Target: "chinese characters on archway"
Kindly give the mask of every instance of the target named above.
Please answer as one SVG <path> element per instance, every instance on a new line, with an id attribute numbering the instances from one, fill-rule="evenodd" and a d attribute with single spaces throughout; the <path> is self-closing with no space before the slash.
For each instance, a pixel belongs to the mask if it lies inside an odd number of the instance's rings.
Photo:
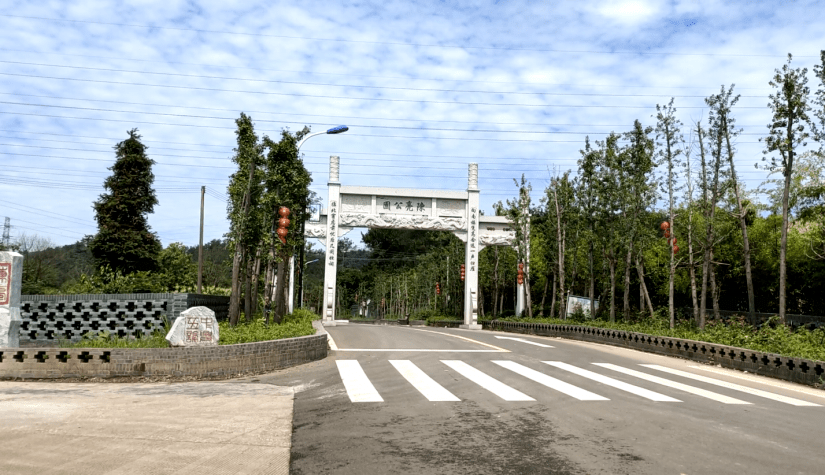
<path id="1" fill-rule="evenodd" d="M 11 263 L 0 263 L 0 305 L 4 305 L 9 304 L 10 296 L 11 272 Z"/>
<path id="2" fill-rule="evenodd" d="M 213 331 L 212 331 L 214 323 L 212 317 L 192 315 L 188 315 L 186 318 L 186 322 L 185 341 L 188 343 L 212 342 L 213 336 Z"/>
<path id="3" fill-rule="evenodd" d="M 331 201 L 328 219 L 330 224 L 329 242 L 328 244 L 330 252 L 328 254 L 329 257 L 328 266 L 335 266 L 335 253 L 337 242 L 336 216 L 337 214 L 337 201 Z"/>
<path id="4" fill-rule="evenodd" d="M 470 217 L 470 235 L 469 239 L 470 255 L 470 271 L 475 271 L 477 250 L 476 246 L 477 240 L 477 209 L 474 207 L 472 207 Z"/>
<path id="5" fill-rule="evenodd" d="M 431 200 L 418 198 L 396 197 L 389 198 L 385 197 L 376 197 L 377 204 L 379 209 L 379 213 L 416 214 L 430 215 Z"/>

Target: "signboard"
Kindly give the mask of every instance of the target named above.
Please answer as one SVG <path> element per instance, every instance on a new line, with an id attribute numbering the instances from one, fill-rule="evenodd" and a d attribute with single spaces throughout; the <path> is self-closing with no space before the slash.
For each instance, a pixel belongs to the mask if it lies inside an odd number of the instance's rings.
<path id="1" fill-rule="evenodd" d="M 567 316 L 569 317 L 573 314 L 580 308 L 585 315 L 585 316 L 590 318 L 590 304 L 591 300 L 588 298 L 579 296 L 569 295 L 568 298 L 566 307 L 567 311 Z M 595 309 L 599 307 L 599 301 L 595 299 L 594 306 L 595 304 Z"/>
<path id="2" fill-rule="evenodd" d="M 0 263 L 0 305 L 8 305 L 10 301 L 11 275 L 11 270 L 12 264 L 8 262 Z"/>

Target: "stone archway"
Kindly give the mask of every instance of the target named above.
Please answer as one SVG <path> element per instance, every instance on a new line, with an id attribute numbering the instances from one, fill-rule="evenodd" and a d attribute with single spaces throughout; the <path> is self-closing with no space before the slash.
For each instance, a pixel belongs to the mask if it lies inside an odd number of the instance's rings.
<path id="1" fill-rule="evenodd" d="M 481 215 L 479 208 L 478 164 L 470 163 L 468 167 L 468 186 L 466 190 L 439 190 L 354 186 L 342 186 L 339 180 L 339 156 L 331 156 L 328 189 L 328 207 L 322 210 L 318 221 L 306 221 L 305 226 L 305 237 L 318 238 L 326 244 L 322 318 L 325 326 L 335 325 L 335 313 L 337 266 L 337 239 L 356 227 L 450 231 L 465 243 L 465 266 L 463 328 L 472 329 L 481 329 L 481 325 L 477 323 L 479 254 L 485 246 L 514 246 L 515 236 L 511 223 L 506 217 Z M 519 291 L 524 292 L 521 285 Z"/>

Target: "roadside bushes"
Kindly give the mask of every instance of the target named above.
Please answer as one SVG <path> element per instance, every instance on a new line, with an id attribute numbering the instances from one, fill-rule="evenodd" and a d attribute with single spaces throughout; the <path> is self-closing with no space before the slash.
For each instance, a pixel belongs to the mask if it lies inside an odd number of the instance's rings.
<path id="1" fill-rule="evenodd" d="M 285 316 L 280 324 L 271 324 L 267 326 L 260 314 L 250 322 L 244 320 L 232 328 L 227 321 L 219 321 L 219 345 L 225 345 L 255 342 L 313 335 L 315 331 L 311 322 L 321 318 L 306 309 L 296 309 L 293 313 Z M 103 331 L 94 334 L 90 332 L 84 335 L 82 340 L 75 343 L 68 341 L 60 341 L 60 347 L 65 348 L 163 348 L 170 347 L 165 338 L 171 325 L 167 324 L 163 330 L 157 330 L 152 334 L 136 338 L 132 336 L 123 337 Z"/>
<path id="2" fill-rule="evenodd" d="M 826 353 L 824 346 L 824 330 L 820 328 L 811 330 L 801 327 L 793 330 L 781 324 L 778 317 L 774 317 L 758 328 L 747 323 L 744 317 L 733 317 L 725 321 L 708 321 L 705 330 L 700 330 L 691 320 L 681 321 L 673 329 L 669 329 L 669 322 L 663 311 L 657 311 L 653 320 L 649 315 L 635 322 L 610 321 L 598 319 L 572 319 L 564 320 L 548 318 L 526 318 L 506 317 L 498 320 L 516 322 L 530 322 L 571 325 L 571 324 L 627 331 L 659 336 L 687 339 L 737 347 L 794 357 L 823 361 Z"/>

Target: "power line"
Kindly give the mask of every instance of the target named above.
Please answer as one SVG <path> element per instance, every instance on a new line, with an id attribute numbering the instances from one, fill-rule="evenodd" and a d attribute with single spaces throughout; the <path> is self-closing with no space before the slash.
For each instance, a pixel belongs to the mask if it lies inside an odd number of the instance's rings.
<path id="1" fill-rule="evenodd" d="M 399 76 L 387 76 L 367 75 L 348 73 L 335 73 L 312 71 L 288 70 L 243 66 L 233 66 L 210 64 L 153 60 L 135 58 L 113 57 L 90 55 L 85 55 L 27 50 L 0 48 L 0 51 L 7 51 L 46 55 L 53 55 L 122 61 L 126 61 L 131 63 L 138 62 L 206 67 L 225 69 L 230 68 L 234 70 L 242 69 L 246 70 L 327 76 L 361 77 L 368 78 L 398 80 L 441 82 L 522 85 L 545 86 L 607 87 L 612 88 L 662 88 L 685 89 L 712 89 L 718 86 L 667 86 L 599 84 L 563 83 L 522 82 L 510 81 L 495 81 L 464 79 L 434 78 L 418 78 Z M 771 88 L 761 87 L 737 87 L 742 90 L 771 90 Z"/>
<path id="2" fill-rule="evenodd" d="M 545 104 L 503 103 L 470 102 L 462 101 L 441 101 L 414 99 L 363 97 L 320 95 L 266 91 L 238 90 L 161 84 L 139 83 L 83 78 L 74 78 L 14 73 L 0 72 L 0 74 L 9 76 L 68 81 L 88 82 L 106 84 L 153 87 L 176 89 L 221 92 L 229 92 L 275 96 L 303 97 L 329 99 L 415 103 L 491 106 L 545 107 L 590 108 L 619 108 L 650 109 L 650 106 L 600 105 L 567 105 Z M 738 106 L 732 107 L 738 109 L 764 109 L 765 106 Z M 681 109 L 704 109 L 708 106 L 681 106 Z"/>
<path id="3" fill-rule="evenodd" d="M 726 54 L 714 53 L 637 52 L 625 51 L 609 51 L 540 49 L 532 48 L 454 45 L 448 45 L 362 40 L 357 40 L 333 38 L 309 37 L 242 32 L 158 26 L 70 19 L 41 17 L 7 14 L 0 14 L 0 16 L 46 21 L 78 23 L 149 29 L 155 30 L 188 31 L 200 33 L 209 33 L 246 36 L 304 40 L 309 41 L 340 42 L 344 43 L 390 45 L 395 46 L 441 48 L 469 50 L 470 49 L 481 50 L 520 51 L 552 53 L 626 55 L 675 56 L 709 56 L 732 57 L 785 57 L 785 55 Z M 803 57 L 815 57 L 813 56 L 799 56 Z"/>
<path id="4" fill-rule="evenodd" d="M 147 71 L 67 65 L 22 62 L 18 61 L 0 60 L 0 63 L 15 64 L 31 66 L 38 66 L 111 72 L 130 73 L 145 75 L 178 76 L 176 77 L 211 79 L 237 81 L 315 86 L 390 90 L 409 91 L 495 94 L 535 95 L 550 96 L 586 96 L 625 97 L 698 98 L 707 98 L 707 95 L 638 94 L 575 93 L 540 92 L 532 91 L 497 91 L 425 88 L 416 88 L 395 86 L 383 86 L 352 84 L 321 83 L 301 81 L 295 81 L 217 76 L 164 72 Z M 766 98 L 766 96 L 748 95 L 739 95 L 743 98 Z"/>
<path id="5" fill-rule="evenodd" d="M 71 222 L 86 226 L 93 223 L 88 221 L 75 218 L 74 217 L 68 218 L 65 215 L 59 214 L 42 209 L 16 203 L 5 200 L 0 200 L 0 202 L 5 203 L 6 207 L 19 210 L 28 213 L 40 215 L 53 219 Z"/>
<path id="6" fill-rule="evenodd" d="M 116 122 L 135 124 L 164 125 L 168 126 L 205 128 L 231 130 L 231 128 L 220 126 L 201 125 L 191 124 L 180 124 L 130 120 L 123 120 L 107 118 L 95 118 L 53 115 L 29 113 L 0 111 L 0 114 L 8 114 L 21 116 L 46 117 L 65 119 Z M 404 138 L 420 140 L 424 139 L 433 140 L 460 140 L 506 142 L 525 142 L 548 143 L 579 143 L 583 140 L 546 140 L 524 139 L 504 139 L 482 138 L 435 137 L 383 135 L 351 133 L 347 136 L 366 137 L 389 138 Z M 280 131 L 260 131 L 263 132 L 280 133 Z M 741 140 L 739 143 L 748 143 Z M 757 141 L 753 141 L 750 143 L 757 143 Z"/>
<path id="7" fill-rule="evenodd" d="M 489 133 L 539 134 L 606 134 L 609 132 L 569 131 L 535 131 L 513 130 L 478 129 L 435 128 L 402 126 L 390 126 L 359 124 L 347 124 L 353 128 L 360 127 L 367 128 L 433 131 L 464 132 Z M 234 121 L 232 117 L 209 116 L 188 114 L 181 114 L 123 110 L 44 104 L 24 103 L 5 101 L 0 101 L 0 104 L 6 104 L 22 106 L 83 110 L 88 111 L 109 112 L 177 117 L 217 120 Z M 290 124 L 324 125 L 329 123 L 299 122 L 286 122 Z M 275 123 L 284 123 L 287 121 L 256 119 L 256 122 Z M 739 135 L 764 135 L 759 133 L 742 133 Z"/>

